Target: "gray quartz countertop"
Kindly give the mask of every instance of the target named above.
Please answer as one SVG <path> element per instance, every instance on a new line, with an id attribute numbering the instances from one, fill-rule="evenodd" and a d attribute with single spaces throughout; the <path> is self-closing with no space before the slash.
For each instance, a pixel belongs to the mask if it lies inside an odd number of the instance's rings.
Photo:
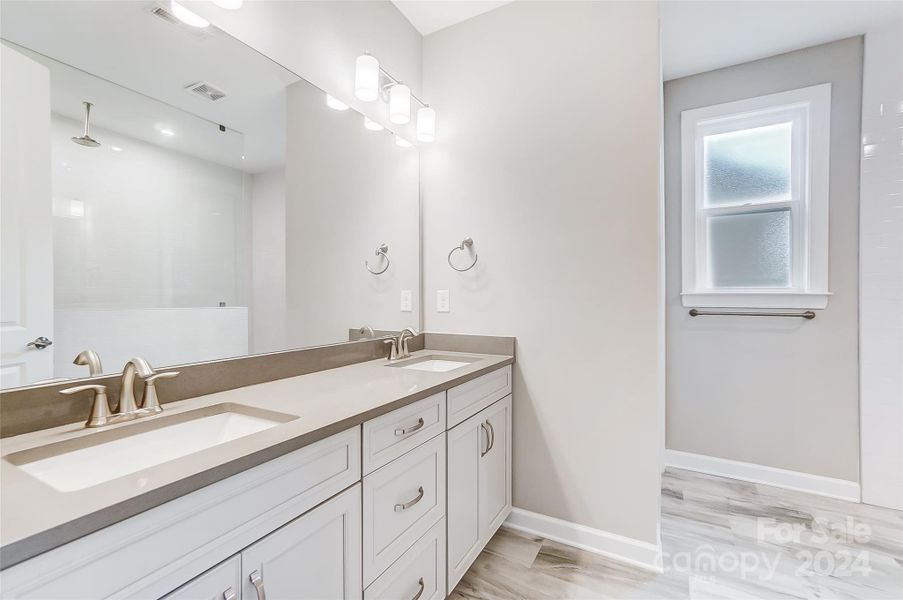
<path id="1" fill-rule="evenodd" d="M 298 417 L 267 429 L 125 476 L 80 490 L 61 492 L 24 472 L 9 460 L 10 455 L 55 443 L 73 440 L 98 433 L 98 429 L 85 429 L 80 422 L 3 439 L 0 444 L 0 569 L 10 566 L 176 498 L 418 400 L 515 362 L 513 356 L 422 350 L 412 355 L 470 356 L 478 360 L 444 373 L 404 369 L 389 366 L 386 360 L 376 360 L 230 390 L 166 404 L 162 414 L 104 428 L 104 432 L 227 402 Z"/>

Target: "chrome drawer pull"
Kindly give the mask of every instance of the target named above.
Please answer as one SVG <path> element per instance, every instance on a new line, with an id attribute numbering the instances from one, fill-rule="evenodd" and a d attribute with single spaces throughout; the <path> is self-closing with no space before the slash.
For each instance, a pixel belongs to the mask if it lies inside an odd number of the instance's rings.
<path id="1" fill-rule="evenodd" d="M 488 453 L 491 448 L 491 435 L 488 426 L 488 421 L 484 421 L 486 422 L 481 423 L 481 430 L 486 432 L 486 449 L 482 451 L 482 434 L 481 437 L 481 449 L 480 456 L 483 457 Z"/>
<path id="2" fill-rule="evenodd" d="M 262 578 L 257 570 L 255 570 L 250 573 L 249 578 L 251 582 L 255 587 L 257 596 L 257 600 L 266 600 L 266 595 Z"/>
<path id="3" fill-rule="evenodd" d="M 232 587 L 228 587 L 223 593 L 222 596 L 223 600 L 237 600 L 237 596 Z"/>
<path id="4" fill-rule="evenodd" d="M 495 437 L 494 432 L 494 428 L 491 422 L 487 419 L 486 424 L 489 428 L 490 439 L 489 446 L 487 450 L 487 453 L 494 448 L 494 443 Z"/>
<path id="5" fill-rule="evenodd" d="M 420 588 L 416 595 L 411 599 L 413 600 L 419 600 L 419 599 L 422 595 L 425 589 L 425 586 L 423 578 L 419 578 L 419 584 Z"/>
<path id="6" fill-rule="evenodd" d="M 410 427 L 406 428 L 399 428 L 395 430 L 395 436 L 401 436 L 409 434 L 414 432 L 420 429 L 424 426 L 424 418 L 419 418 L 416 424 Z"/>
<path id="7" fill-rule="evenodd" d="M 422 486 L 418 490 L 418 495 L 413 499 L 408 502 L 401 504 L 397 504 L 393 507 L 395 512 L 400 512 L 408 509 L 415 505 L 423 498 L 424 494 L 424 490 Z"/>

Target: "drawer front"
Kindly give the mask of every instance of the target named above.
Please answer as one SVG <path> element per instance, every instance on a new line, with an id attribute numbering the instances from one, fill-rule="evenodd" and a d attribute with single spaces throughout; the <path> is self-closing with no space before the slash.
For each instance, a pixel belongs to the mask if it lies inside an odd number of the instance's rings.
<path id="1" fill-rule="evenodd" d="M 446 530 L 446 522 L 443 518 L 435 525 L 366 589 L 363 600 L 440 600 L 445 600 Z"/>
<path id="2" fill-rule="evenodd" d="M 241 589 L 241 561 L 240 556 L 236 555 L 192 580 L 163 598 L 163 600 L 236 600 L 240 597 Z"/>
<path id="3" fill-rule="evenodd" d="M 446 393 L 441 392 L 367 422 L 363 426 L 363 472 L 367 474 L 385 465 L 425 442 L 445 430 L 446 416 Z"/>
<path id="4" fill-rule="evenodd" d="M 512 367 L 509 365 L 503 368 L 447 390 L 447 427 L 450 428 L 458 424 L 502 398 L 510 394 L 512 390 Z"/>
<path id="5" fill-rule="evenodd" d="M 445 515 L 446 502 L 446 475 L 445 434 L 443 433 L 364 478 L 363 493 L 363 569 L 365 586 L 371 583 Z"/>

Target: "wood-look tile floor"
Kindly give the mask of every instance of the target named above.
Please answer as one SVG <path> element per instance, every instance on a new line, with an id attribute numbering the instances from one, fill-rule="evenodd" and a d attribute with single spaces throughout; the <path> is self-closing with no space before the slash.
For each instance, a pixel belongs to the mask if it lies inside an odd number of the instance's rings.
<path id="1" fill-rule="evenodd" d="M 875 600 L 882 599 L 903 600 L 903 512 L 669 468 L 662 479 L 662 522 L 663 574 L 650 572 L 548 540 L 530 537 L 502 527 L 449 597 L 455 600 L 528 600 L 601 598 L 622 599 L 827 598 Z"/>

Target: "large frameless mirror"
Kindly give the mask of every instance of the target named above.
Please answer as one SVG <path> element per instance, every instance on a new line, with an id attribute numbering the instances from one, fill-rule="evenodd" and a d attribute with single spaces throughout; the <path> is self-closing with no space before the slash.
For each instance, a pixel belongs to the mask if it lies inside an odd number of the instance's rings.
<path id="1" fill-rule="evenodd" d="M 416 148 L 397 146 L 393 137 L 319 89 L 213 26 L 195 28 L 173 17 L 166 2 L 3 2 L 0 6 L 2 49 L 0 191 L 2 258 L 2 388 L 10 388 L 52 380 L 118 372 L 129 358 L 140 355 L 158 367 L 334 343 L 419 325 L 419 160 Z"/>

